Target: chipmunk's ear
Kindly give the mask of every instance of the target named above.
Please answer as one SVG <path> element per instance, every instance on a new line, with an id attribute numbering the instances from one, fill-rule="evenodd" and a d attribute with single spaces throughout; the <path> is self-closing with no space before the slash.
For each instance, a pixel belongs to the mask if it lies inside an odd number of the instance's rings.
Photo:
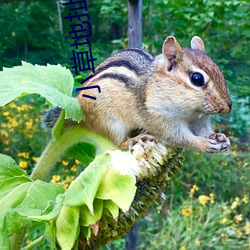
<path id="1" fill-rule="evenodd" d="M 182 59 L 183 53 L 184 53 L 182 49 L 177 41 L 175 37 L 171 36 L 169 36 L 164 42 L 163 44 L 162 51 L 163 54 L 170 62 L 177 61 L 177 62 Z"/>
<path id="2" fill-rule="evenodd" d="M 203 52 L 205 51 L 205 46 L 203 40 L 199 37 L 198 36 L 194 36 L 191 41 L 191 48 L 197 50 L 199 50 Z"/>

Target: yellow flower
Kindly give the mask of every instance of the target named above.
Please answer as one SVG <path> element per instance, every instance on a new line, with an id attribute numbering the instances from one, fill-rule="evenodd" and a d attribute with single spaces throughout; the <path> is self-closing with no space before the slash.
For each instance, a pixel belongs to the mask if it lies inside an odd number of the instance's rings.
<path id="1" fill-rule="evenodd" d="M 236 236 L 241 237 L 243 233 L 242 234 L 241 230 L 236 230 Z"/>
<path id="2" fill-rule="evenodd" d="M 182 246 L 179 250 L 186 250 L 186 247 Z"/>
<path id="3" fill-rule="evenodd" d="M 234 218 L 235 223 L 238 224 L 243 220 L 243 218 L 242 214 L 238 214 L 240 215 L 235 215 Z"/>
<path id="4" fill-rule="evenodd" d="M 17 121 L 15 119 L 11 121 L 12 128 L 13 127 L 17 127 L 18 125 Z"/>
<path id="5" fill-rule="evenodd" d="M 246 205 L 249 201 L 249 199 L 248 195 L 244 195 L 243 200 L 243 201 Z"/>
<path id="6" fill-rule="evenodd" d="M 199 187 L 197 185 L 193 185 L 189 193 L 189 196 L 192 198 L 195 192 L 199 190 Z"/>
<path id="7" fill-rule="evenodd" d="M 212 204 L 216 201 L 214 201 L 215 199 L 215 195 L 212 193 L 209 194 L 210 199 L 210 203 Z"/>
<path id="8" fill-rule="evenodd" d="M 33 124 L 32 120 L 31 120 L 27 122 L 26 123 L 26 127 L 27 129 L 31 129 Z"/>
<path id="9" fill-rule="evenodd" d="M 239 204 L 239 199 L 237 196 L 235 200 L 232 204 L 231 207 L 231 209 L 235 209 Z"/>
<path id="10" fill-rule="evenodd" d="M 62 160 L 62 164 L 65 166 L 68 166 L 69 163 L 66 161 Z"/>
<path id="11" fill-rule="evenodd" d="M 17 154 L 19 155 L 17 156 L 25 158 L 29 158 L 29 152 L 21 152 Z"/>
<path id="12" fill-rule="evenodd" d="M 197 240 L 196 238 L 194 242 L 197 247 L 200 247 L 201 245 L 201 243 L 199 239 L 197 237 Z"/>
<path id="13" fill-rule="evenodd" d="M 227 165 L 228 167 L 228 163 L 226 162 L 221 162 L 221 165 L 226 167 Z"/>
<path id="14" fill-rule="evenodd" d="M 232 151 L 232 153 L 234 156 L 237 155 L 237 150 L 233 150 L 235 151 Z"/>
<path id="15" fill-rule="evenodd" d="M 7 132 L 3 130 L 0 130 L 0 133 L 1 137 L 9 138 L 7 137 L 9 136 Z"/>
<path id="16" fill-rule="evenodd" d="M 60 175 L 53 175 L 52 178 L 51 182 L 54 183 L 58 183 L 59 182 L 61 178 Z"/>
<path id="17" fill-rule="evenodd" d="M 73 176 L 67 176 L 66 179 L 67 182 L 71 182 L 76 178 Z"/>
<path id="18" fill-rule="evenodd" d="M 192 213 L 192 209 L 189 207 L 184 208 L 182 210 L 182 214 L 187 217 L 189 217 Z"/>
<path id="19" fill-rule="evenodd" d="M 13 103 L 11 103 L 8 105 L 12 108 L 15 108 L 16 106 L 16 104 L 12 102 Z"/>
<path id="20" fill-rule="evenodd" d="M 80 164 L 82 163 L 78 160 L 75 160 L 75 164 L 79 165 Z"/>
<path id="21" fill-rule="evenodd" d="M 76 172 L 77 172 L 77 168 L 76 165 L 74 165 L 71 167 L 71 171 Z"/>
<path id="22" fill-rule="evenodd" d="M 32 157 L 33 161 L 37 162 L 39 158 L 40 157 Z"/>
<path id="23" fill-rule="evenodd" d="M 5 112 L 3 112 L 4 117 L 5 116 L 9 116 L 9 112 L 7 111 Z"/>
<path id="24" fill-rule="evenodd" d="M 228 220 L 228 219 L 224 217 L 225 218 L 223 218 L 220 220 L 220 224 L 225 224 Z"/>
<path id="25" fill-rule="evenodd" d="M 204 195 L 200 195 L 198 198 L 200 204 L 202 204 L 204 206 L 210 199 L 208 196 Z"/>
<path id="26" fill-rule="evenodd" d="M 245 223 L 247 224 L 244 226 L 244 230 L 246 234 L 250 234 L 250 222 L 249 221 Z"/>
<path id="27" fill-rule="evenodd" d="M 227 236 L 227 234 L 223 232 L 222 234 L 221 232 L 221 237 L 224 238 L 228 237 Z"/>
<path id="28" fill-rule="evenodd" d="M 19 165 L 22 169 L 26 169 L 28 167 L 28 163 L 25 161 L 21 161 L 20 163 L 19 161 Z"/>
<path id="29" fill-rule="evenodd" d="M 64 181 L 63 186 L 66 191 L 67 187 L 68 189 L 69 183 L 65 182 Z"/>

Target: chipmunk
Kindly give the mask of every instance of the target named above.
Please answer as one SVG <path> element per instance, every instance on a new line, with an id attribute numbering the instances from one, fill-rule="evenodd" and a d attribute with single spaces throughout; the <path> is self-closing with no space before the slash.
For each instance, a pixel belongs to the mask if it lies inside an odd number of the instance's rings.
<path id="1" fill-rule="evenodd" d="M 191 48 L 181 48 L 175 37 L 169 35 L 164 42 L 162 48 L 162 54 L 155 57 L 140 49 L 126 49 L 112 55 L 99 65 L 95 70 L 94 76 L 87 81 L 84 87 L 96 85 L 100 85 L 101 93 L 97 93 L 96 89 L 81 90 L 77 97 L 87 116 L 82 125 L 89 129 L 103 134 L 110 138 L 117 145 L 127 145 L 129 135 L 132 130 L 140 129 L 153 136 L 156 140 L 166 145 L 181 147 L 191 147 L 208 152 L 217 152 L 229 148 L 230 142 L 224 134 L 214 132 L 210 121 L 210 114 L 226 114 L 230 112 L 232 106 L 225 80 L 218 66 L 204 53 L 205 47 L 202 39 L 195 35 L 191 41 Z M 43 121 L 52 125 L 51 118 L 48 112 Z M 59 117 L 60 109 L 52 111 L 54 118 Z M 96 96 L 96 100 L 83 97 L 82 94 Z"/>

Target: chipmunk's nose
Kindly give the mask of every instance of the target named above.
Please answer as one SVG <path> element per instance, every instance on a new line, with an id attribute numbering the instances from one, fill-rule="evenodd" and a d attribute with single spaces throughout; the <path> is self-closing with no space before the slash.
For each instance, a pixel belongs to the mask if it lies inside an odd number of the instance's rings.
<path id="1" fill-rule="evenodd" d="M 232 104 L 231 99 L 224 107 L 219 110 L 219 113 L 223 114 L 227 114 L 231 112 L 232 106 Z"/>

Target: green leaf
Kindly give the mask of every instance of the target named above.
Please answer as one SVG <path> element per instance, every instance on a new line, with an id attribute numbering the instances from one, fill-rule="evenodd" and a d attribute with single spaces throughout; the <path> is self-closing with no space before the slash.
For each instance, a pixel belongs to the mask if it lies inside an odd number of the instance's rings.
<path id="1" fill-rule="evenodd" d="M 86 205 L 80 207 L 80 225 L 83 226 L 87 226 L 95 224 L 102 216 L 103 212 L 103 200 L 95 199 L 93 204 L 94 214 L 92 214 Z"/>
<path id="2" fill-rule="evenodd" d="M 18 177 L 13 177 L 0 181 L 0 200 L 5 197 L 9 193 L 18 186 L 22 184 L 23 183 L 27 182 L 31 182 L 30 178 L 29 178 L 26 176 L 16 176 Z"/>
<path id="3" fill-rule="evenodd" d="M 86 165 L 87 165 L 91 162 L 92 162 L 95 157 L 96 152 L 96 148 L 91 144 L 83 142 L 78 142 L 80 143 L 75 144 L 66 151 L 66 155 L 67 154 L 75 159 L 76 159 L 85 164 Z"/>
<path id="4" fill-rule="evenodd" d="M 56 237 L 62 249 L 67 250 L 71 250 L 73 247 L 78 236 L 79 232 L 79 220 L 80 208 L 78 207 L 74 207 L 66 205 L 64 205 L 56 221 Z"/>
<path id="5" fill-rule="evenodd" d="M 105 173 L 108 168 L 110 164 L 110 154 L 104 154 L 96 157 L 94 161 L 90 163 L 90 164 L 71 184 L 68 189 L 65 193 L 65 197 L 64 204 L 72 206 L 78 206 L 87 205 L 87 206 L 93 215 L 93 203 L 96 193 Z"/>
<path id="6" fill-rule="evenodd" d="M 28 178 L 27 174 L 21 169 L 11 157 L 3 154 L 0 154 L 0 181 L 3 180 L 14 177 L 21 176 L 25 176 Z M 0 190 L 2 191 L 1 188 Z"/>
<path id="7" fill-rule="evenodd" d="M 53 137 L 57 139 L 57 140 L 61 138 L 63 128 L 65 119 L 65 110 L 63 109 L 62 108 L 61 113 L 52 130 L 52 133 Z"/>
<path id="8" fill-rule="evenodd" d="M 114 219 L 118 218 L 119 212 L 119 208 L 113 201 L 109 200 L 104 200 L 104 202 L 103 207 L 107 209 L 108 209 L 108 210 Z"/>
<path id="9" fill-rule="evenodd" d="M 51 65 L 43 66 L 35 65 L 35 66 L 25 62 L 22 62 L 22 66 L 17 66 L 13 68 L 4 68 L 2 72 L 0 72 L 0 107 L 8 103 L 13 100 L 17 97 L 23 95 L 36 93 L 44 97 L 54 106 L 59 106 L 65 110 L 66 114 L 66 118 L 71 118 L 79 122 L 84 116 L 81 105 L 76 98 L 71 97 L 72 94 L 74 81 L 72 75 L 69 70 L 65 68 L 60 65 Z"/>
<path id="10" fill-rule="evenodd" d="M 43 182 L 39 180 L 38 180 L 34 182 L 33 182 L 28 191 L 26 196 L 23 201 L 20 205 L 20 208 L 22 208 L 26 209 L 27 213 L 29 209 L 35 209 L 41 212 L 47 207 L 47 203 L 51 200 L 55 200 L 56 196 L 59 194 L 64 193 L 64 189 L 61 185 L 50 183 Z"/>
<path id="11" fill-rule="evenodd" d="M 118 171 L 110 167 L 105 174 L 99 187 L 98 191 L 95 198 L 111 200 L 121 208 L 124 212 L 128 211 L 131 204 L 134 198 L 136 190 L 136 180 L 134 176 L 129 174 L 125 175 L 121 175 Z"/>

